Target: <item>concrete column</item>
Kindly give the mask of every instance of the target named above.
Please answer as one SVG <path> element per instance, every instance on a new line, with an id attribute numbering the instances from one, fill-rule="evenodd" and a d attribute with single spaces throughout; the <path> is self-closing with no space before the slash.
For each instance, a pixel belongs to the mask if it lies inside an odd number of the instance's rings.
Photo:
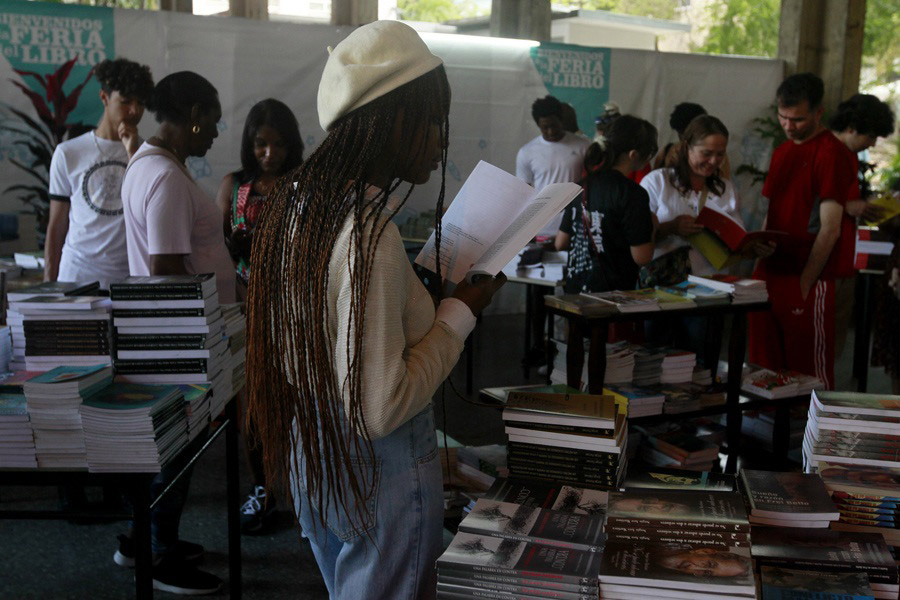
<path id="1" fill-rule="evenodd" d="M 833 109 L 842 100 L 857 92 L 861 65 L 865 9 L 865 0 L 782 0 L 778 50 L 778 57 L 785 61 L 786 75 L 809 71 L 821 76 L 825 83 L 825 95 L 824 104 L 827 109 Z"/>
<path id="2" fill-rule="evenodd" d="M 551 39 L 551 14 L 550 0 L 492 0 L 492 5 L 490 23 L 490 32 L 492 37 L 501 37 L 547 41 Z"/>
<path id="3" fill-rule="evenodd" d="M 346 25 L 357 26 L 373 22 L 378 20 L 378 0 L 332 0 L 332 14 L 331 21 L 332 25 Z"/>
<path id="4" fill-rule="evenodd" d="M 229 15 L 234 16 L 260 20 L 268 20 L 268 0 L 229 0 Z"/>

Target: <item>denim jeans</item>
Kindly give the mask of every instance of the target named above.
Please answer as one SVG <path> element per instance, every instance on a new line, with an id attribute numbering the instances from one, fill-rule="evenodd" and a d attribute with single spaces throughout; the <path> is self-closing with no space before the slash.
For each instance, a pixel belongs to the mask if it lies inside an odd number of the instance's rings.
<path id="1" fill-rule="evenodd" d="M 433 411 L 431 405 L 386 437 L 373 442 L 373 456 L 353 458 L 353 469 L 375 474 L 374 493 L 366 500 L 370 518 L 354 530 L 354 524 L 359 522 L 352 505 L 350 518 L 330 501 L 326 507 L 327 527 L 323 526 L 313 499 L 308 498 L 305 476 L 292 478 L 292 491 L 299 522 L 309 540 L 329 593 L 331 600 L 420 600 L 434 597 L 436 588 L 435 562 L 442 549 L 443 505 L 442 476 L 436 441 Z M 300 460 L 301 474 L 305 473 Z"/>
<path id="2" fill-rule="evenodd" d="M 150 513 L 151 535 L 151 549 L 154 554 L 163 555 L 174 551 L 179 539 L 179 531 L 180 521 L 185 503 L 192 474 L 192 466 L 181 479 L 177 481 L 165 496 L 161 499 Z M 164 491 L 181 469 L 163 468 L 154 478 L 150 485 L 150 497 L 151 501 Z M 127 504 L 133 505 L 133 499 L 127 491 L 123 496 Z M 132 521 L 129 526 L 134 526 Z"/>

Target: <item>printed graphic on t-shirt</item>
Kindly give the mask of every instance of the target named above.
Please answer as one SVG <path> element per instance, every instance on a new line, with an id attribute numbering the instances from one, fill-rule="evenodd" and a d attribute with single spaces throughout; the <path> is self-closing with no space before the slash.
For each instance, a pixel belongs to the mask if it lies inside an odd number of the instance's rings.
<path id="1" fill-rule="evenodd" d="M 82 183 L 82 195 L 86 203 L 94 212 L 107 216 L 118 216 L 123 214 L 123 207 L 121 197 L 121 186 L 127 164 L 118 160 L 103 160 L 91 166 L 84 175 Z"/>
<path id="2" fill-rule="evenodd" d="M 597 250 L 600 253 L 604 252 L 601 224 L 604 215 L 601 212 L 589 211 L 589 213 L 591 220 L 590 235 L 593 240 Z"/>

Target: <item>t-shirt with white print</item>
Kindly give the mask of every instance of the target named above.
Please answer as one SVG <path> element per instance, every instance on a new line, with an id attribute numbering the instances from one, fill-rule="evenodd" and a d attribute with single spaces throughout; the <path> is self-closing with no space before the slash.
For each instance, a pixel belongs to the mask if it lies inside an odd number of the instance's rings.
<path id="1" fill-rule="evenodd" d="M 121 197 L 121 185 L 128 160 L 127 153 L 122 142 L 99 138 L 91 131 L 56 146 L 51 162 L 49 192 L 51 199 L 70 202 L 68 231 L 62 250 L 57 279 L 66 282 L 79 282 L 100 281 L 102 287 L 129 276 L 125 227 Z"/>

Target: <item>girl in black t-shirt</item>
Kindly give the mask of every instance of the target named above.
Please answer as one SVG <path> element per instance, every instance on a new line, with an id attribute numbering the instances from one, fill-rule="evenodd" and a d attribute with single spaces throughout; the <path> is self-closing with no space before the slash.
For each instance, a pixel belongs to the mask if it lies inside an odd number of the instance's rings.
<path id="1" fill-rule="evenodd" d="M 657 151 L 657 130 L 649 122 L 630 115 L 624 115 L 613 122 L 606 134 L 606 145 L 602 151 L 596 143 L 591 146 L 585 158 L 588 175 L 584 182 L 585 192 L 566 208 L 555 242 L 557 250 L 569 249 L 568 274 L 564 290 L 569 293 L 635 289 L 640 266 L 649 262 L 653 256 L 656 219 L 649 208 L 649 199 L 645 190 L 627 177 L 628 173 L 643 168 Z"/>

